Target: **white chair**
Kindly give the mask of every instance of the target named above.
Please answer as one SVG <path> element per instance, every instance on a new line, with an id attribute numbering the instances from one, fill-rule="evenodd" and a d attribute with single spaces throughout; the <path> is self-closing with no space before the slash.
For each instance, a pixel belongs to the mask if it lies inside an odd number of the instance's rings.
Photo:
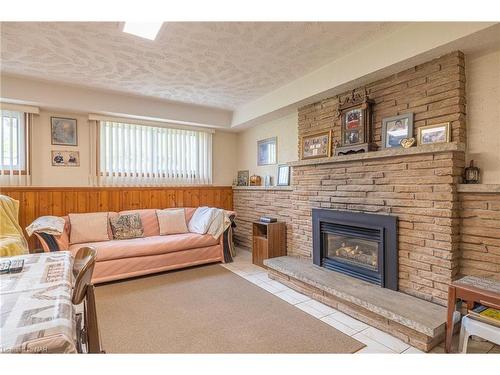
<path id="1" fill-rule="evenodd" d="M 467 353 L 467 349 L 469 338 L 472 335 L 477 336 L 494 343 L 500 345 L 500 328 L 490 324 L 485 323 L 469 317 L 470 316 L 466 315 L 462 319 L 460 335 L 459 344 L 459 352 L 463 353 Z"/>

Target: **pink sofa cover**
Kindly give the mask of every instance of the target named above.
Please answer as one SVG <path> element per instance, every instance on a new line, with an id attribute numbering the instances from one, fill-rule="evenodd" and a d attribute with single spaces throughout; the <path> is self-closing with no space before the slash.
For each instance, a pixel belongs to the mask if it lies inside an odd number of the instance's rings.
<path id="1" fill-rule="evenodd" d="M 173 269 L 181 268 L 206 263 L 224 261 L 223 246 L 223 235 L 216 239 L 209 235 L 202 235 L 194 233 L 189 233 L 159 236 L 159 226 L 156 214 L 156 209 L 141 209 L 117 212 L 109 212 L 109 217 L 130 213 L 139 213 L 144 229 L 144 237 L 125 240 L 112 240 L 97 242 L 70 244 L 69 237 L 71 228 L 68 216 L 64 218 L 66 223 L 63 235 L 54 238 L 61 250 L 68 249 L 74 254 L 82 247 L 91 246 L 97 250 L 97 255 L 92 282 L 97 283 L 137 276 Z M 188 223 L 194 213 L 195 208 L 185 208 L 186 219 Z M 45 251 L 50 251 L 47 244 L 38 236 Z M 112 239 L 111 229 L 108 223 L 108 231 Z"/>
<path id="2" fill-rule="evenodd" d="M 202 235 L 193 233 L 180 234 L 139 238 L 124 240 L 114 240 L 99 242 L 81 243 L 70 245 L 69 249 L 72 253 L 76 253 L 81 247 L 89 246 L 94 247 L 97 251 L 97 256 L 96 260 L 100 261 L 149 255 L 153 255 L 218 245 L 219 240 L 214 238 L 210 235 Z"/>

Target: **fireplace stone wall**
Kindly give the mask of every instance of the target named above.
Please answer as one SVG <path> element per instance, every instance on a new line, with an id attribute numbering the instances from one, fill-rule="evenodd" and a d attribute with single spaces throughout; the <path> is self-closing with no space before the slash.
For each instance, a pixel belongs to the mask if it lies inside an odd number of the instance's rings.
<path id="1" fill-rule="evenodd" d="M 306 257 L 311 257 L 312 242 L 311 209 L 315 207 L 396 215 L 398 220 L 399 290 L 415 296 L 442 304 L 446 303 L 448 283 L 458 274 L 460 253 L 458 198 L 455 185 L 460 182 L 460 176 L 464 163 L 464 152 L 455 151 L 384 158 L 364 161 L 364 160 L 293 167 L 293 181 L 294 187 L 291 210 L 291 233 L 292 243 L 288 250 L 288 254 Z"/>
<path id="2" fill-rule="evenodd" d="M 492 191 L 484 192 L 460 192 L 459 194 L 461 225 L 461 251 L 460 274 L 468 275 L 494 277 L 500 278 L 500 190 L 496 192 Z M 466 188 L 475 187 L 466 184 Z"/>
<path id="3" fill-rule="evenodd" d="M 414 112 L 415 135 L 420 126 L 450 121 L 452 128 L 452 143 L 445 147 L 432 149 L 414 148 L 414 152 L 392 154 L 382 151 L 367 154 L 368 158 L 353 156 L 318 162 L 292 162 L 292 191 L 264 190 L 260 191 L 234 190 L 234 208 L 238 212 L 236 242 L 247 247 L 251 246 L 250 222 L 265 214 L 273 215 L 287 223 L 287 250 L 289 255 L 311 258 L 312 253 L 312 232 L 311 211 L 313 207 L 353 211 L 398 215 L 399 290 L 423 299 L 446 305 L 448 284 L 459 274 L 463 250 L 466 261 L 462 267 L 462 271 L 481 268 L 477 263 L 486 263 L 477 258 L 484 248 L 476 245 L 479 240 L 469 235 L 461 242 L 461 224 L 466 222 L 462 210 L 467 204 L 482 209 L 485 203 L 468 203 L 457 191 L 464 165 L 465 155 L 465 86 L 464 55 L 458 51 L 368 85 L 368 93 L 374 101 L 374 140 L 380 147 L 382 118 L 408 112 Z M 298 151 L 300 156 L 300 136 L 326 129 L 333 129 L 334 138 L 340 135 L 340 125 L 337 115 L 338 97 L 333 97 L 300 108 L 298 112 Z M 499 207 L 495 202 L 486 204 L 486 209 Z M 468 220 L 466 231 L 478 221 Z M 497 214 L 480 213 L 488 220 Z M 497 242 L 489 245 L 493 252 L 497 251 Z"/>

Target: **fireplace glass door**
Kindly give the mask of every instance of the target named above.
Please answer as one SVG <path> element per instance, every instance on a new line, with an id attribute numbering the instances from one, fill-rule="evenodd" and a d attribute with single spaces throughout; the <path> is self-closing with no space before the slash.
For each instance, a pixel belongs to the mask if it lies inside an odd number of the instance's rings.
<path id="1" fill-rule="evenodd" d="M 398 286 L 397 231 L 397 218 L 393 216 L 341 211 L 313 208 L 313 263 L 318 266 L 366 281 L 384 287 L 396 290 Z"/>
<path id="2" fill-rule="evenodd" d="M 379 265 L 379 241 L 361 238 L 357 238 L 353 236 L 330 233 L 323 233 L 324 254 L 326 258 L 351 266 L 363 268 L 372 271 L 378 271 Z"/>

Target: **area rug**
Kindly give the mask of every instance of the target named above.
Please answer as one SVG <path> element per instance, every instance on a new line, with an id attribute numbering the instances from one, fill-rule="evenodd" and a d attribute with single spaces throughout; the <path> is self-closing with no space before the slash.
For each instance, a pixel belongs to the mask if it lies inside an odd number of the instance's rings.
<path id="1" fill-rule="evenodd" d="M 365 346 L 361 343 L 244 279 L 219 265 L 209 265 L 101 285 L 96 288 L 96 296 L 99 327 L 104 350 L 108 353 L 354 353 Z"/>

